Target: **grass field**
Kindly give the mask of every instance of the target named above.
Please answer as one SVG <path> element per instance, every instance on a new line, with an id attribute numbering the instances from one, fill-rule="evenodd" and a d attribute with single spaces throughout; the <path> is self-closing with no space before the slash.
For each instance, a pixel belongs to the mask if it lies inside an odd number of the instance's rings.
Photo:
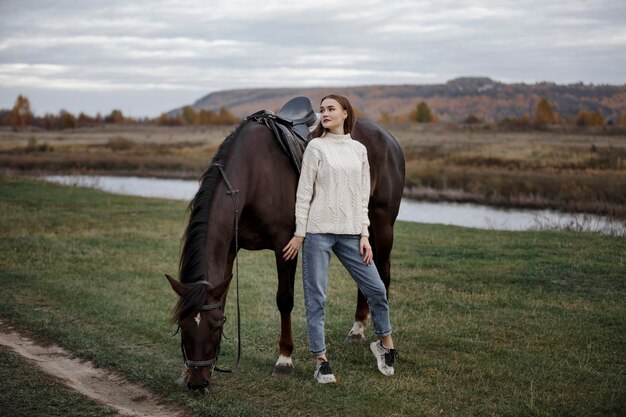
<path id="1" fill-rule="evenodd" d="M 0 348 L 0 377 L 3 382 L 3 388 L 0 392 L 0 415 L 4 416 L 19 417 L 46 416 L 73 417 L 89 417 L 118 416 L 116 412 L 94 401 L 87 400 L 79 394 L 62 386 L 52 377 L 38 370 L 31 364 L 16 354 Z"/>
<path id="2" fill-rule="evenodd" d="M 398 140 L 404 150 L 407 169 L 405 196 L 426 200 L 467 201 L 498 206 L 549 208 L 609 215 L 626 220 L 626 134 L 619 130 L 543 131 L 514 132 L 480 128 L 466 128 L 444 125 L 400 124 L 385 126 Z M 10 172 L 36 174 L 47 173 L 136 175 L 175 178 L 198 178 L 221 142 L 233 128 L 228 126 L 196 127 L 177 127 L 106 125 L 99 127 L 60 131 L 13 131 L 0 128 L 0 168 Z"/>
<path id="3" fill-rule="evenodd" d="M 294 319 L 296 376 L 287 380 L 269 377 L 277 355 L 279 316 L 274 304 L 276 282 L 272 255 L 268 252 L 242 252 L 240 258 L 243 355 L 242 367 L 232 374 L 215 374 L 213 392 L 207 397 L 193 395 L 174 383 L 182 367 L 178 337 L 170 337 L 174 329 L 167 321 L 176 298 L 162 274 L 176 272 L 181 235 L 186 224 L 186 208 L 184 203 L 112 195 L 93 190 L 66 187 L 0 175 L 0 318 L 59 345 L 103 367 L 116 370 L 197 416 L 442 416 L 624 416 L 626 407 L 626 239 L 601 235 L 552 232 L 500 232 L 398 222 L 394 251 L 390 302 L 394 337 L 401 355 L 394 379 L 380 376 L 366 346 L 345 346 L 342 342 L 352 323 L 356 287 L 335 261 L 332 266 L 326 331 L 330 357 L 341 383 L 331 386 L 318 386 L 312 379 L 313 365 L 307 358 L 301 283 L 297 280 Z M 221 366 L 234 364 L 235 340 L 234 294 L 229 295 L 228 319 Z M 19 378 L 7 378 L 4 370 L 3 392 L 37 392 L 37 386 Z M 68 407 L 73 399 L 63 399 L 58 407 Z"/>

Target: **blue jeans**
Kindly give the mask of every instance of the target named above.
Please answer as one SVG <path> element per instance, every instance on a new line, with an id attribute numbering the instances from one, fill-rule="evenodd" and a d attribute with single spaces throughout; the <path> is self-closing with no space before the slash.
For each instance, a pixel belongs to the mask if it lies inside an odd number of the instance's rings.
<path id="1" fill-rule="evenodd" d="M 360 251 L 360 235 L 319 234 L 307 233 L 303 245 L 302 253 L 303 257 L 303 284 L 309 347 L 310 352 L 314 355 L 321 355 L 326 353 L 324 330 L 326 294 L 328 281 L 329 265 L 332 250 L 347 270 L 367 299 L 371 314 L 373 327 L 377 336 L 387 336 L 391 334 L 387 296 L 385 287 L 373 262 L 369 265 L 364 265 Z"/>

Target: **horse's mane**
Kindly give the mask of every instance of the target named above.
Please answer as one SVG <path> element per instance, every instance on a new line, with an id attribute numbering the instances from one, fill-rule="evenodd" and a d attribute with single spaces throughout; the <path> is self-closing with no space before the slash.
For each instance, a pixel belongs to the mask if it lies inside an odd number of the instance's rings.
<path id="1" fill-rule="evenodd" d="M 191 284 L 208 279 L 205 275 L 206 267 L 206 246 L 211 203 L 216 186 L 221 176 L 220 171 L 214 164 L 223 162 L 229 154 L 235 139 L 243 127 L 248 123 L 244 120 L 222 143 L 205 172 L 202 174 L 198 191 L 190 203 L 188 208 L 190 213 L 187 227 L 182 238 L 183 243 L 179 266 L 179 279 L 181 283 Z M 206 285 L 191 285 L 189 290 L 181 297 L 174 309 L 172 319 L 176 322 L 192 312 L 198 310 L 204 303 L 206 299 Z"/>

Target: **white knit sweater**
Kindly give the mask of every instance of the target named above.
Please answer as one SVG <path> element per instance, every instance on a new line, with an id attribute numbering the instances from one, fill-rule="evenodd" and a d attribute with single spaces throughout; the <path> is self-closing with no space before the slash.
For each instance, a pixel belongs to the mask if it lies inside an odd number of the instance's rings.
<path id="1" fill-rule="evenodd" d="M 322 137 L 311 140 L 304 153 L 302 167 L 296 197 L 296 227 L 295 236 L 304 237 L 306 233 L 325 233 L 369 236 L 368 204 L 370 193 L 370 172 L 366 147 L 348 135 L 338 135 L 327 132 Z"/>

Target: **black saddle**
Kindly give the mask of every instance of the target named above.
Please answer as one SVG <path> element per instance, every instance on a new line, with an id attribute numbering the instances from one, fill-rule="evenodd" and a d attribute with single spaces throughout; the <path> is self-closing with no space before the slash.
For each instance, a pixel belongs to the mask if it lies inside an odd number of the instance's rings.
<path id="1" fill-rule="evenodd" d="M 305 96 L 297 96 L 288 101 L 277 111 L 276 115 L 280 118 L 291 122 L 294 131 L 304 139 L 308 139 L 309 127 L 313 125 L 317 120 L 316 114 L 313 110 L 310 98 Z"/>
<path id="2" fill-rule="evenodd" d="M 271 111 L 267 110 L 261 110 L 247 117 L 245 121 L 254 121 L 266 125 L 273 133 L 280 147 L 290 159 L 299 174 L 300 172 L 304 150 L 308 142 L 309 128 L 317 121 L 317 117 L 313 111 L 311 101 L 308 97 L 298 96 L 285 103 L 275 114 Z"/>

